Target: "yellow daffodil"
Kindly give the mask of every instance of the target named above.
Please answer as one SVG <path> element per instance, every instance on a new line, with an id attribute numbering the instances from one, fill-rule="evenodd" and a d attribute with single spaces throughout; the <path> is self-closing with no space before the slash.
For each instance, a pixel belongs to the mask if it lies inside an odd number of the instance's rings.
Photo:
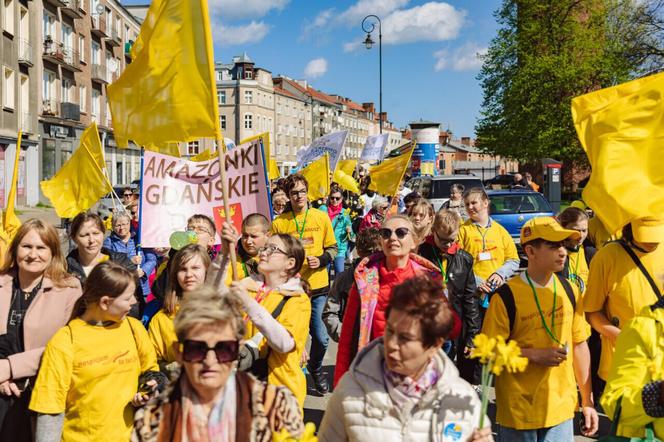
<path id="1" fill-rule="evenodd" d="M 277 433 L 273 433 L 273 442 L 318 442 L 318 439 L 315 435 L 316 428 L 314 423 L 309 422 L 305 425 L 305 429 L 301 438 L 296 438 L 291 436 L 285 428 Z"/>
<path id="2" fill-rule="evenodd" d="M 108 230 L 112 230 L 112 219 L 113 219 L 112 215 L 108 215 L 108 216 L 104 221 L 104 225 L 107 231 Z"/>
<path id="3" fill-rule="evenodd" d="M 516 342 L 513 340 L 506 343 L 502 336 L 498 336 L 496 347 L 496 358 L 491 371 L 497 376 L 501 374 L 504 368 L 510 373 L 521 372 L 526 368 L 528 362 L 527 358 L 521 357 L 521 351 Z"/>
<path id="4" fill-rule="evenodd" d="M 496 344 L 496 338 L 490 338 L 484 334 L 479 334 L 475 336 L 473 341 L 474 347 L 471 351 L 471 358 L 479 358 L 482 365 L 491 360 L 495 357 L 494 351 Z"/>

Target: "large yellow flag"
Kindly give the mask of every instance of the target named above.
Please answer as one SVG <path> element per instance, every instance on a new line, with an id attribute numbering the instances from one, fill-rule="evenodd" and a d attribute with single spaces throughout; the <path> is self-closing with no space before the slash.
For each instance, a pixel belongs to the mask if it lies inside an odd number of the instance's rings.
<path id="1" fill-rule="evenodd" d="M 269 132 L 265 132 L 245 139 L 240 142 L 240 144 L 244 144 L 252 141 L 256 139 L 261 139 L 263 146 L 265 159 L 265 163 L 267 166 L 268 177 L 270 181 L 278 178 L 281 176 L 275 159 L 271 157 L 271 152 L 270 139 Z"/>
<path id="2" fill-rule="evenodd" d="M 3 223 L 2 227 L 8 240 L 11 241 L 21 225 L 21 222 L 15 212 L 15 203 L 18 184 L 18 180 L 19 166 L 21 147 L 22 131 L 19 130 L 17 138 L 15 158 L 11 185 L 7 201 L 7 205 L 2 218 Z"/>
<path id="3" fill-rule="evenodd" d="M 413 144 L 410 148 L 406 149 L 399 155 L 392 158 L 388 158 L 381 163 L 369 168 L 369 174 L 371 181 L 369 188 L 383 195 L 393 197 L 397 192 L 406 170 L 409 165 L 412 154 L 414 150 Z"/>
<path id="4" fill-rule="evenodd" d="M 356 168 L 358 163 L 358 160 L 354 159 L 348 159 L 344 160 L 340 160 L 337 164 L 337 171 L 340 170 L 342 171 L 347 175 L 353 176 L 352 175 Z"/>
<path id="5" fill-rule="evenodd" d="M 40 182 L 43 193 L 52 203 L 59 217 L 64 218 L 70 218 L 89 209 L 103 196 L 113 190 L 103 171 L 105 167 L 103 152 L 96 124 L 94 122 L 82 133 L 80 146 L 52 179 Z"/>
<path id="6" fill-rule="evenodd" d="M 196 162 L 200 162 L 210 160 L 212 157 L 212 153 L 210 149 L 207 149 L 203 151 L 196 155 L 191 157 L 190 160 Z"/>
<path id="7" fill-rule="evenodd" d="M 329 193 L 330 187 L 329 157 L 327 153 L 322 156 L 308 165 L 308 166 L 300 170 L 299 173 L 307 179 L 308 185 L 308 200 L 313 201 L 321 198 L 325 198 Z"/>
<path id="8" fill-rule="evenodd" d="M 649 216 L 661 216 L 664 212 L 664 159 L 662 144 L 664 137 L 664 72 L 573 98 L 572 103 L 572 116 L 581 143 L 587 154 L 592 170 L 589 182 L 583 193 L 584 200 L 595 212 L 610 233 L 614 233 L 634 219 Z"/>
<path id="9" fill-rule="evenodd" d="M 214 67 L 214 59 L 208 12 L 207 0 L 152 0 L 138 38 L 132 49 L 133 61 L 127 67 L 117 81 L 108 87 L 108 98 L 113 120 L 114 134 L 118 146 L 126 147 L 129 139 L 140 145 L 162 145 L 169 142 L 190 141 L 201 138 L 221 138 L 221 133 L 218 113 Z"/>

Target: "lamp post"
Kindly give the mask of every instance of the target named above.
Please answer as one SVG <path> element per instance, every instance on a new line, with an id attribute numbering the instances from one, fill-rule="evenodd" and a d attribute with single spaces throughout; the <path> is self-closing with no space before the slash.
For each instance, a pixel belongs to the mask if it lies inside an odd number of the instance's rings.
<path id="1" fill-rule="evenodd" d="M 382 30 L 381 21 L 378 16 L 372 14 L 365 17 L 362 22 L 362 30 L 367 33 L 366 38 L 363 43 L 368 50 L 372 48 L 374 42 L 371 37 L 371 33 L 374 32 L 376 21 L 378 25 L 378 31 L 379 37 L 378 41 L 379 45 L 379 131 L 382 135 L 383 127 L 382 96 Z"/>

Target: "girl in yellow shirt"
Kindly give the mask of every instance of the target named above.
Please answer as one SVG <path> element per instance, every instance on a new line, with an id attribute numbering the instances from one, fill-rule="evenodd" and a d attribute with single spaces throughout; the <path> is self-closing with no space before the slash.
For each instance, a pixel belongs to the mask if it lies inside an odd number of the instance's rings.
<path id="1" fill-rule="evenodd" d="M 290 389 L 302 408 L 306 394 L 306 380 L 300 364 L 308 335 L 311 312 L 311 306 L 308 294 L 308 284 L 296 276 L 305 259 L 304 249 L 299 239 L 287 234 L 274 234 L 267 241 L 265 246 L 258 249 L 259 262 L 258 267 L 259 275 L 253 275 L 241 281 L 232 283 L 231 288 L 242 300 L 245 308 L 247 324 L 247 331 L 245 335 L 246 346 L 261 358 L 251 366 L 250 371 L 260 378 L 267 376 L 267 383 L 277 386 L 282 385 Z"/>
<path id="2" fill-rule="evenodd" d="M 149 338 L 153 345 L 159 364 L 162 368 L 176 361 L 175 345 L 178 341 L 174 329 L 173 320 L 179 308 L 180 302 L 185 293 L 201 287 L 205 283 L 206 274 L 211 262 L 208 252 L 202 245 L 192 244 L 186 246 L 176 253 L 171 262 L 168 283 L 162 309 L 151 319 L 148 330 Z"/>
<path id="3" fill-rule="evenodd" d="M 29 408 L 37 413 L 36 440 L 89 441 L 112 441 L 129 440 L 135 407 L 145 404 L 158 386 L 164 387 L 166 379 L 158 370 L 154 350 L 140 321 L 127 316 L 136 301 L 134 294 L 137 281 L 134 274 L 120 265 L 105 261 L 94 268 L 87 279 L 82 296 L 75 305 L 71 322 L 56 333 L 46 346 Z"/>

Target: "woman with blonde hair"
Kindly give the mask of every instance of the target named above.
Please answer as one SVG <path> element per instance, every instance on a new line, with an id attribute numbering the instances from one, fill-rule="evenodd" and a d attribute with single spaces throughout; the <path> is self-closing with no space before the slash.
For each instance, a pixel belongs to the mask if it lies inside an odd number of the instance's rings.
<path id="1" fill-rule="evenodd" d="M 430 202 L 425 199 L 419 199 L 414 205 L 410 207 L 407 213 L 413 224 L 414 232 L 413 230 L 413 235 L 415 242 L 415 250 L 423 243 L 430 234 L 434 218 L 434 209 Z"/>
<path id="2" fill-rule="evenodd" d="M 81 286 L 78 280 L 66 272 L 65 258 L 62 254 L 58 234 L 54 227 L 38 219 L 30 219 L 22 224 L 9 246 L 4 264 L 0 271 L 0 356 L 0 440 L 32 441 L 32 430 L 28 410 L 32 387 L 31 380 L 37 373 L 41 357 L 47 343 L 60 327 L 64 326 L 68 321 L 75 302 L 81 295 Z"/>
<path id="3" fill-rule="evenodd" d="M 150 322 L 148 330 L 150 339 L 152 341 L 161 369 L 177 360 L 174 345 L 177 341 L 173 324 L 173 320 L 186 293 L 200 288 L 205 282 L 206 274 L 211 262 L 207 250 L 201 245 L 193 244 L 184 247 L 176 253 L 169 264 L 170 270 L 168 283 L 162 309 L 156 313 Z"/>

